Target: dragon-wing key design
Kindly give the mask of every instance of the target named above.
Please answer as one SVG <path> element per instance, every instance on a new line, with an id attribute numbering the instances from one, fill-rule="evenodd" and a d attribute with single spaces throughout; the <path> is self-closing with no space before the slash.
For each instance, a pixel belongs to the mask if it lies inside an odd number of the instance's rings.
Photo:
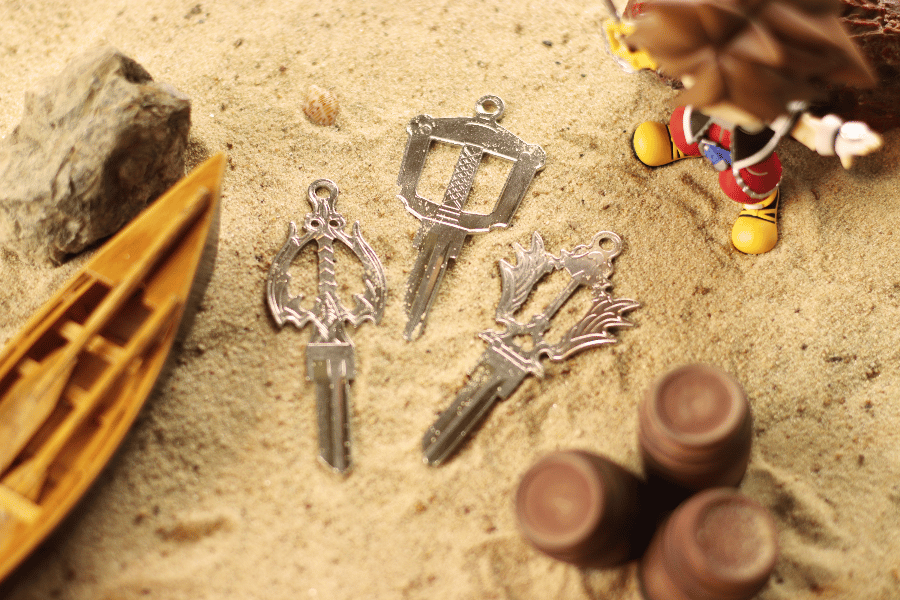
<path id="1" fill-rule="evenodd" d="M 398 178 L 399 197 L 409 211 L 422 222 L 414 242 L 420 253 L 409 276 L 405 302 L 408 320 L 404 335 L 409 340 L 419 333 L 451 259 L 456 258 L 467 236 L 507 226 L 535 175 L 544 165 L 545 153 L 540 146 L 527 144 L 497 123 L 504 113 L 504 103 L 498 96 L 487 95 L 478 100 L 474 118 L 434 118 L 426 114 L 415 117 L 406 128 L 409 136 Z M 491 213 L 484 214 L 462 211 L 472 188 L 478 167 L 485 153 L 514 162 L 500 197 Z M 439 204 L 418 195 L 417 188 L 432 141 L 440 141 L 462 146 L 459 158 L 445 191 L 443 202 Z"/>
<path id="2" fill-rule="evenodd" d="M 306 233 L 301 237 L 294 222 L 290 224 L 288 239 L 276 256 L 270 269 L 266 285 L 267 304 L 279 327 L 289 322 L 299 328 L 312 323 L 313 332 L 307 348 L 307 378 L 315 384 L 316 392 L 320 456 L 329 466 L 341 473 L 347 472 L 350 466 L 349 407 L 350 382 L 355 376 L 355 347 L 345 331 L 344 322 L 355 327 L 367 320 L 379 322 L 383 314 L 386 295 L 386 280 L 382 265 L 372 249 L 361 236 L 358 221 L 353 224 L 352 237 L 344 233 L 345 220 L 334 208 L 339 191 L 331 180 L 321 179 L 309 185 L 308 198 L 313 210 L 306 217 L 304 227 Z M 301 307 L 302 296 L 290 297 L 288 290 L 290 278 L 288 270 L 292 262 L 305 245 L 313 241 L 317 244 L 318 264 L 318 295 L 311 310 Z M 342 243 L 362 262 L 364 291 L 354 296 L 355 305 L 351 310 L 342 304 L 337 294 L 334 246 L 335 241 Z M 328 197 L 318 196 L 319 190 L 327 190 Z"/>
<path id="3" fill-rule="evenodd" d="M 614 298 L 608 293 L 612 286 L 609 279 L 613 272 L 612 260 L 621 252 L 621 238 L 613 232 L 602 231 L 597 234 L 589 246 L 578 246 L 570 253 L 563 250 L 558 258 L 545 251 L 542 238 L 536 231 L 533 235 L 531 249 L 527 252 L 516 244 L 517 265 L 513 266 L 501 259 L 502 292 L 495 319 L 507 328 L 502 332 L 488 330 L 479 334 L 489 345 L 480 359 L 467 384 L 460 392 L 451 406 L 443 412 L 426 433 L 422 442 L 425 462 L 435 466 L 452 455 L 462 444 L 473 429 L 482 421 L 494 404 L 509 397 L 529 374 L 543 376 L 542 357 L 559 362 L 584 349 L 617 342 L 611 329 L 633 326 L 622 315 L 640 306 L 636 301 L 623 298 Z M 570 275 L 571 281 L 544 310 L 522 325 L 513 316 L 523 305 L 538 282 L 547 274 L 564 269 Z M 543 338 L 554 316 L 578 288 L 587 286 L 592 291 L 592 303 L 587 313 L 553 345 Z M 531 342 L 529 350 L 514 341 L 520 336 L 528 336 Z"/>

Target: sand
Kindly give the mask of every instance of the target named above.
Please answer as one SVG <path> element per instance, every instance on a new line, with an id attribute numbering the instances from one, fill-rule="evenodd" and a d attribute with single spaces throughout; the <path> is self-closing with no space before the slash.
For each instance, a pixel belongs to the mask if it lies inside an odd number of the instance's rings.
<path id="1" fill-rule="evenodd" d="M 786 173 L 780 243 L 766 256 L 744 256 L 730 247 L 730 228 L 739 208 L 720 193 L 714 171 L 702 161 L 686 161 L 652 171 L 633 160 L 629 134 L 644 119 L 666 120 L 674 93 L 650 75 L 625 75 L 605 53 L 599 28 L 607 12 L 598 1 L 372 0 L 220 2 L 89 0 L 78 2 L 0 2 L 0 135 L 8 134 L 20 118 L 24 92 L 89 47 L 111 43 L 193 99 L 189 168 L 218 150 L 228 152 L 218 261 L 194 327 L 175 351 L 175 369 L 159 385 L 114 460 L 70 518 L 1 589 L 4 598 L 24 599 L 337 599 L 640 598 L 633 565 L 607 571 L 583 571 L 539 555 L 519 536 L 510 505 L 519 477 L 536 458 L 554 449 L 579 448 L 600 452 L 639 472 L 635 407 L 654 376 L 685 362 L 709 362 L 734 374 L 746 388 L 755 416 L 754 449 L 742 490 L 772 510 L 780 531 L 781 557 L 762 599 L 900 598 L 900 349 L 900 228 L 900 131 L 886 132 L 884 149 L 845 172 L 835 158 L 820 157 L 790 139 L 779 146 Z M 614 294 L 641 302 L 616 345 L 586 351 L 522 384 L 455 459 L 436 469 L 423 465 L 419 448 L 424 431 L 453 398 L 486 346 L 476 334 L 491 327 L 500 289 L 497 260 L 515 261 L 514 243 L 527 246 L 537 230 L 551 253 L 586 243 L 600 230 L 613 230 L 625 240 L 612 280 Z M 308 184 L 325 176 L 340 186 L 339 209 L 363 234 L 384 262 L 390 292 L 384 320 L 352 331 L 359 373 L 353 385 L 353 473 L 342 479 L 317 462 L 313 386 L 304 380 L 307 331 L 277 330 L 263 303 L 264 279 L 291 221 L 304 219 Z M 398 201 L 396 180 L 411 117 L 471 116 L 477 99 L 490 92 L 505 100 L 504 126 L 529 143 L 541 144 L 548 157 L 509 228 L 471 238 L 444 281 L 421 339 L 405 342 L 403 301 L 418 222 Z M 86 258 L 77 257 L 59 268 L 29 266 L 6 254 L 0 258 L 0 339 L 7 340 Z M 341 104 L 336 127 L 314 126 L 300 111 L 305 91 L 313 83 L 334 92 Z M 502 165 L 490 164 L 478 181 L 473 201 L 488 204 L 501 185 Z M 446 151 L 433 162 L 449 172 L 453 163 Z"/>

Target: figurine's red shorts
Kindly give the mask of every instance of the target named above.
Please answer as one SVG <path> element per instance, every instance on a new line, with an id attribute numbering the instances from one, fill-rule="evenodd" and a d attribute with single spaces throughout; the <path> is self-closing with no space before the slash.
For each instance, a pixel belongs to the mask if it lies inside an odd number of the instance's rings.
<path id="1" fill-rule="evenodd" d="M 782 169 L 778 155 L 774 152 L 760 163 L 738 170 L 743 182 L 755 195 L 766 197 L 775 191 L 781 179 Z M 680 151 L 689 156 L 703 156 L 698 143 L 688 144 L 686 140 L 687 134 L 684 130 L 684 118 L 685 107 L 678 107 L 670 116 L 670 130 L 674 142 Z M 730 168 L 719 172 L 720 187 L 729 198 L 745 204 L 754 204 L 763 201 L 747 194 L 736 179 L 731 168 Z M 728 151 L 731 147 L 731 132 L 713 124 L 704 136 Z"/>

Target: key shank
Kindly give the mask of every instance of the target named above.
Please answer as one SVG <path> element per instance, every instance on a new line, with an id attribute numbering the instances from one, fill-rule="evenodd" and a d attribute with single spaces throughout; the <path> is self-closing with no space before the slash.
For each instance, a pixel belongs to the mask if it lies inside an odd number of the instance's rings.
<path id="1" fill-rule="evenodd" d="M 355 376 L 354 348 L 351 342 L 310 342 L 307 347 L 307 378 L 315 385 L 319 448 L 319 456 L 326 464 L 339 473 L 346 473 L 350 467 L 350 382 Z"/>
<path id="2" fill-rule="evenodd" d="M 507 345 L 491 345 L 484 353 L 466 385 L 460 392 L 449 408 L 444 411 L 426 433 L 423 439 L 423 450 L 424 460 L 428 465 L 436 466 L 456 452 L 463 444 L 470 434 L 485 418 L 495 404 L 509 397 L 530 373 L 531 360 L 518 354 Z"/>

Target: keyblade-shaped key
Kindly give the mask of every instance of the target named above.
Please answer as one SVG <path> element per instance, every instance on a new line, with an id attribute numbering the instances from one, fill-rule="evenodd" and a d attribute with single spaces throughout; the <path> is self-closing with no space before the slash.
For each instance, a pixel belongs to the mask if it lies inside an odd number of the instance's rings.
<path id="1" fill-rule="evenodd" d="M 621 239 L 613 232 L 599 232 L 589 246 L 579 246 L 570 253 L 564 250 L 558 258 L 544 251 L 542 238 L 536 231 L 532 238 L 532 248 L 527 252 L 516 244 L 517 265 L 513 266 L 505 261 L 500 261 L 503 289 L 496 316 L 496 320 L 507 327 L 503 332 L 489 330 L 479 334 L 489 345 L 466 385 L 449 408 L 444 411 L 426 433 L 422 443 L 425 462 L 435 466 L 450 457 L 485 418 L 494 404 L 509 397 L 529 374 L 543 376 L 542 357 L 561 362 L 583 349 L 616 342 L 611 329 L 633 326 L 622 316 L 640 305 L 632 300 L 613 298 L 608 292 L 612 285 L 609 279 L 613 272 L 612 261 L 621 251 Z M 550 272 L 565 269 L 571 277 L 569 284 L 544 310 L 522 325 L 513 316 L 523 305 L 539 280 Z M 592 293 L 592 305 L 583 318 L 567 331 L 556 344 L 551 344 L 543 338 L 554 316 L 578 288 L 588 286 Z M 532 343 L 528 351 L 514 341 L 520 336 L 529 336 Z"/>
<path id="2" fill-rule="evenodd" d="M 320 457 L 334 470 L 344 474 L 350 467 L 350 382 L 355 376 L 355 349 L 344 328 L 344 322 L 355 327 L 367 320 L 379 322 L 383 314 L 386 295 L 386 282 L 382 266 L 374 252 L 361 236 L 358 222 L 354 223 L 352 237 L 343 232 L 345 221 L 333 208 L 339 192 L 337 186 L 329 180 L 322 179 L 311 183 L 307 196 L 313 209 L 306 217 L 304 226 L 306 233 L 302 238 L 292 222 L 287 241 L 274 259 L 267 281 L 267 302 L 277 324 L 281 326 L 289 322 L 300 328 L 312 323 L 313 333 L 307 348 L 307 378 L 315 385 Z M 288 270 L 292 262 L 306 244 L 316 242 L 318 259 L 318 295 L 311 310 L 301 307 L 302 297 L 291 297 L 288 292 L 290 277 Z M 362 262 L 364 293 L 354 295 L 355 306 L 352 310 L 344 306 L 338 299 L 334 250 L 335 240 L 347 247 Z M 318 196 L 320 190 L 328 191 L 327 197 Z"/>
<path id="3" fill-rule="evenodd" d="M 472 118 L 434 118 L 427 115 L 419 115 L 411 121 L 407 129 L 409 136 L 398 180 L 401 190 L 399 196 L 408 210 L 422 222 L 414 243 L 420 252 L 409 277 L 405 303 L 408 319 L 404 334 L 407 339 L 413 339 L 421 330 L 451 260 L 456 260 L 467 236 L 507 226 L 537 171 L 544 167 L 545 153 L 539 146 L 529 145 L 497 124 L 503 113 L 504 103 L 499 97 L 488 95 L 476 102 L 476 115 Z M 486 215 L 463 211 L 464 206 L 472 188 L 478 168 L 485 153 L 514 162 L 505 186 L 492 212 Z M 419 195 L 416 189 L 423 170 L 429 149 L 435 140 L 461 146 L 460 155 L 440 205 Z"/>

